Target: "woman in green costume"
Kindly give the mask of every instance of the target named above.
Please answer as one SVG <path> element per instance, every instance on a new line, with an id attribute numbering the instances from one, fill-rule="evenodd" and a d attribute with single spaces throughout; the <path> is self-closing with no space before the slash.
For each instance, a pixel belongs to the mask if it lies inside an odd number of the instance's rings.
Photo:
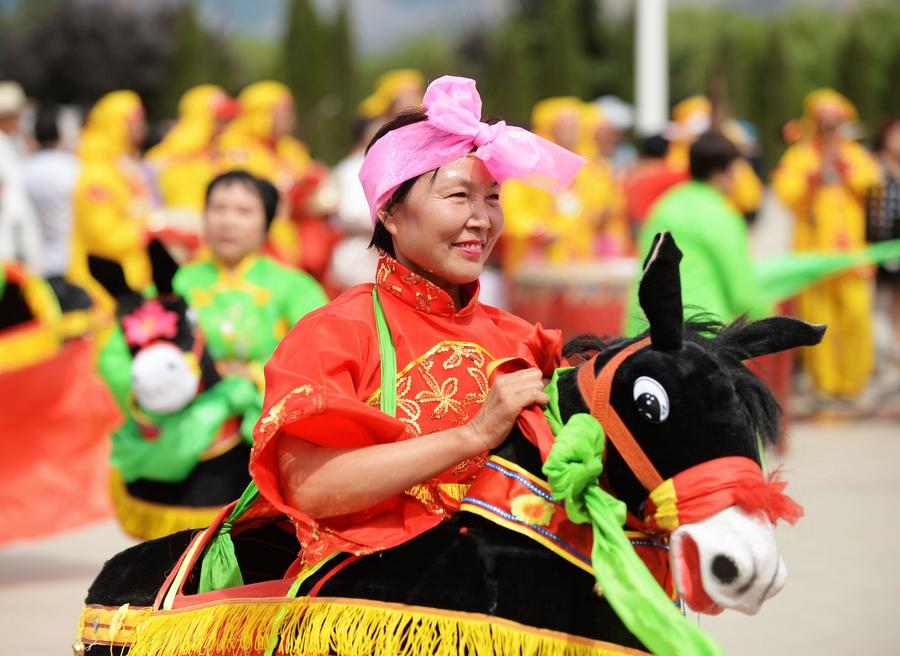
<path id="1" fill-rule="evenodd" d="M 277 209 L 278 194 L 273 184 L 236 169 L 220 175 L 211 182 L 207 190 L 204 230 L 209 256 L 179 269 L 173 281 L 174 289 L 196 310 L 200 324 L 205 332 L 209 350 L 222 376 L 239 375 L 250 378 L 262 386 L 262 367 L 284 335 L 305 314 L 327 303 L 328 298 L 317 282 L 306 273 L 288 268 L 259 253 Z"/>
<path id="2" fill-rule="evenodd" d="M 302 315 L 328 302 L 321 287 L 306 273 L 288 269 L 259 253 L 279 200 L 272 184 L 239 170 L 219 175 L 208 187 L 204 224 L 209 256 L 178 269 L 159 245 L 150 247 L 158 296 L 148 299 L 100 271 L 96 274 L 118 301 L 119 323 L 101 353 L 100 368 L 127 418 L 112 439 L 112 493 L 119 519 L 125 531 L 143 540 L 207 524 L 221 506 L 237 497 L 249 481 L 247 466 L 253 426 L 260 415 L 262 400 L 262 367 L 284 334 Z"/>

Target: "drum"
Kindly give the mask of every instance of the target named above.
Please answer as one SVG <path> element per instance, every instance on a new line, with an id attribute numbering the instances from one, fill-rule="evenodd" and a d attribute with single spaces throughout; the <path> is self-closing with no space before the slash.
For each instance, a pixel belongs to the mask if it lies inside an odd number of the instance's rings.
<path id="1" fill-rule="evenodd" d="M 620 334 L 629 289 L 639 269 L 637 260 L 633 258 L 609 258 L 601 261 L 563 265 L 545 265 L 523 268 L 513 280 L 510 295 L 511 312 L 533 323 L 540 322 L 544 327 L 561 329 L 565 340 L 580 334 L 592 333 L 602 336 L 616 336 Z"/>

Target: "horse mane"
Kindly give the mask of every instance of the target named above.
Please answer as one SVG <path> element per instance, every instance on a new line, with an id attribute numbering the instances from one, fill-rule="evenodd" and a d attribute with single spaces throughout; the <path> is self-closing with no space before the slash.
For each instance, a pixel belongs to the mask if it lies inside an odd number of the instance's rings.
<path id="1" fill-rule="evenodd" d="M 764 441 L 774 444 L 779 440 L 781 424 L 781 408 L 767 384 L 743 362 L 750 359 L 744 338 L 744 331 L 751 323 L 744 314 L 727 325 L 706 314 L 698 313 L 691 316 L 684 324 L 684 340 L 699 345 L 727 371 L 737 394 L 747 410 L 753 429 Z M 594 354 L 609 350 L 619 350 L 647 336 L 649 332 L 631 338 L 602 336 L 582 334 L 568 341 L 563 348 L 563 356 L 574 365 L 581 364 Z"/>

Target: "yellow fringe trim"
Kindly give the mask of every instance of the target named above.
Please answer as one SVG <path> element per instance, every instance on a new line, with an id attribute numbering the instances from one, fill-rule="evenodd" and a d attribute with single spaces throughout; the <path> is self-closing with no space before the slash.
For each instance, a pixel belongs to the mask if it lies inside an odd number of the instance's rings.
<path id="1" fill-rule="evenodd" d="M 121 477 L 114 469 L 110 476 L 111 495 L 118 520 L 122 528 L 128 534 L 143 541 L 166 536 L 181 530 L 208 527 L 222 507 L 184 507 L 153 503 L 130 496 Z"/>
<path id="2" fill-rule="evenodd" d="M 210 604 L 190 609 L 155 612 L 137 627 L 129 656 L 176 656 L 226 654 L 233 656 L 256 656 L 275 646 L 273 636 L 281 636 L 275 653 L 285 656 L 332 654 L 339 656 L 456 656 L 460 653 L 505 656 L 649 656 L 645 652 L 547 630 L 542 630 L 490 616 L 352 599 L 320 598 L 276 599 L 240 600 Z"/>

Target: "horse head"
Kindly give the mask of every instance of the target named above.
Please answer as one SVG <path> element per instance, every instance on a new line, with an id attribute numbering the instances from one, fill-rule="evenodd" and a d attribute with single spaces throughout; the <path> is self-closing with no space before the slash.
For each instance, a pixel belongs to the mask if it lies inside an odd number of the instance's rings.
<path id="1" fill-rule="evenodd" d="M 681 253 L 668 232 L 658 236 L 645 263 L 639 291 L 640 304 L 649 322 L 649 331 L 635 338 L 606 341 L 591 337 L 578 338 L 567 346 L 567 355 L 596 351 L 596 355 L 559 380 L 560 411 L 565 419 L 578 412 L 589 412 L 599 419 L 608 439 L 602 484 L 628 505 L 633 524 L 670 538 L 670 561 L 680 594 L 693 609 L 711 614 L 729 608 L 753 614 L 784 585 L 786 570 L 774 539 L 773 520 L 802 511 L 761 476 L 761 443 L 778 439 L 780 408 L 767 386 L 743 364 L 747 359 L 820 342 L 825 328 L 790 318 L 776 317 L 753 322 L 740 319 L 727 326 L 711 321 L 684 321 L 679 276 Z"/>
<path id="2" fill-rule="evenodd" d="M 220 380 L 194 312 L 182 297 L 173 292 L 172 281 L 178 266 L 160 242 L 152 241 L 148 247 L 157 295 L 149 298 L 129 287 L 121 266 L 112 260 L 89 256 L 90 272 L 117 301 L 117 321 L 131 354 L 131 385 L 139 409 L 162 414 L 175 412 L 187 406 L 205 388 L 211 387 Z"/>

